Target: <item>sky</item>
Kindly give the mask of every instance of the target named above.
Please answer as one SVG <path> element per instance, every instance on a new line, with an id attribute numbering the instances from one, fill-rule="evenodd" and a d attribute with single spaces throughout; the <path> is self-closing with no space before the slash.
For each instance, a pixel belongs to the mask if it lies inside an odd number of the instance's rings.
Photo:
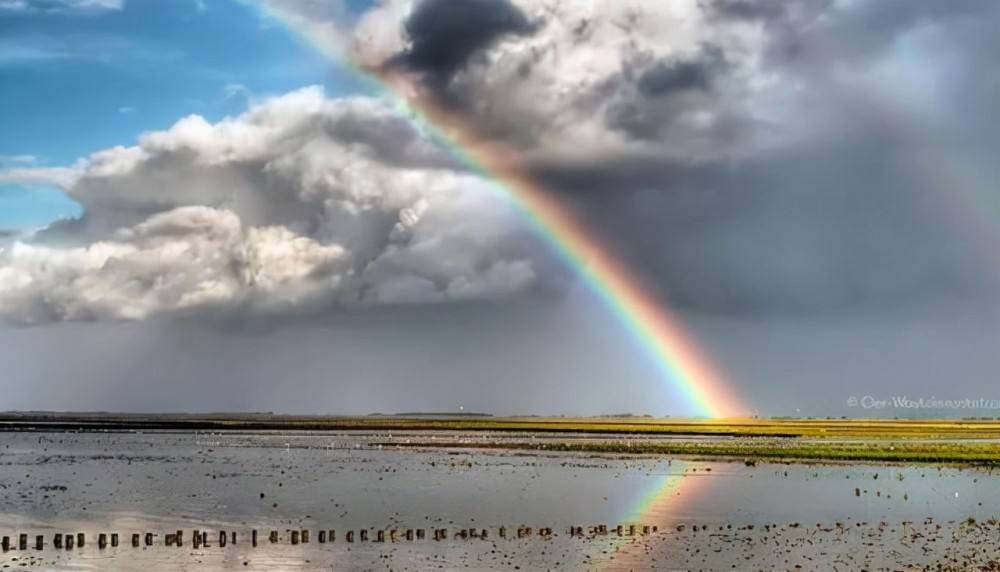
<path id="1" fill-rule="evenodd" d="M 0 160 L 3 167 L 66 166 L 98 149 L 133 143 L 141 132 L 168 127 L 179 118 L 194 113 L 213 121 L 245 109 L 247 102 L 259 95 L 281 93 L 306 85 L 324 85 L 331 95 L 360 89 L 352 80 L 323 57 L 293 41 L 285 31 L 265 21 L 237 2 L 206 2 L 167 0 L 142 0 L 138 2 L 93 1 L 5 2 L 0 7 L 0 77 L 8 88 L 0 91 L 0 105 L 7 111 L 0 116 Z M 38 229 L 61 217 L 80 216 L 81 208 L 50 185 L 4 184 L 0 190 L 0 227 Z"/>
<path id="2" fill-rule="evenodd" d="M 471 168 L 392 92 L 360 78 L 344 61 L 388 74 L 409 94 L 460 119 L 479 141 L 498 148 L 576 220 L 683 329 L 750 413 L 765 415 L 997 416 L 997 409 L 869 409 L 848 406 L 851 396 L 1000 400 L 1000 189 L 1000 41 L 992 30 L 1000 5 L 990 0 L 792 0 L 694 0 L 666 3 L 590 0 L 0 0 L 0 361 L 11 364 L 0 383 L 0 409 L 350 413 L 473 410 L 497 413 L 587 414 L 631 412 L 678 416 L 696 414 L 676 379 L 665 378 L 624 324 L 548 246 L 508 199 L 504 182 Z"/>

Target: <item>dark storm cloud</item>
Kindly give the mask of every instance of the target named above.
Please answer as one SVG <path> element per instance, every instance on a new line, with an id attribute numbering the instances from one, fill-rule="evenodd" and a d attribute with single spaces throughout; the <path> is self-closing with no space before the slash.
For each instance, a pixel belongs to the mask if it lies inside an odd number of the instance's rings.
<path id="1" fill-rule="evenodd" d="M 649 98 L 660 97 L 678 90 L 700 90 L 707 91 L 710 86 L 710 78 L 718 66 L 712 61 L 691 61 L 661 60 L 650 68 L 644 71 L 637 81 L 637 86 L 641 94 Z"/>
<path id="2" fill-rule="evenodd" d="M 771 27 L 773 48 L 772 55 L 780 60 L 804 60 L 813 66 L 844 60 L 866 60 L 893 46 L 902 35 L 921 26 L 944 27 L 960 25 L 962 21 L 996 22 L 1000 14 L 1000 4 L 991 0 L 959 0 L 942 2 L 935 0 L 887 0 L 872 2 L 859 2 L 838 9 L 834 3 L 824 7 L 821 3 L 812 3 L 805 12 L 812 24 L 804 27 L 802 15 L 793 16 L 791 11 L 776 19 L 780 24 Z M 957 44 L 964 40 L 957 28 L 952 29 Z"/>
<path id="3" fill-rule="evenodd" d="M 763 60 L 767 71 L 788 85 L 783 103 L 796 102 L 803 106 L 764 110 L 781 124 L 740 111 L 738 72 L 739 50 L 729 45 L 696 57 L 630 61 L 637 73 L 614 76 L 604 86 L 608 103 L 603 119 L 609 127 L 645 144 L 640 150 L 532 162 L 535 175 L 575 211 L 676 306 L 700 312 L 753 315 L 828 312 L 857 305 L 917 303 L 934 296 L 986 296 L 997 283 L 1000 249 L 971 243 L 977 231 L 996 237 L 995 228 L 967 229 L 984 223 L 941 216 L 941 204 L 969 202 L 972 192 L 988 194 L 991 177 L 1000 175 L 984 157 L 997 152 L 1000 91 L 996 86 L 996 50 L 982 49 L 997 42 L 993 29 L 1000 2 L 894 2 L 836 5 L 830 2 L 714 2 L 701 7 L 732 20 L 764 20 L 766 54 L 784 49 L 784 57 Z M 884 89 L 862 75 L 900 47 L 900 40 L 931 29 L 931 49 L 949 65 L 940 113 L 951 121 L 931 137 L 922 125 L 933 123 L 909 101 L 873 102 L 891 94 L 866 95 L 868 91 Z M 758 155 L 754 148 L 736 158 L 710 150 L 731 148 L 733 142 L 767 139 L 773 131 L 775 137 L 801 140 Z M 680 130 L 682 119 L 698 113 L 716 117 L 710 129 Z M 965 181 L 943 183 L 930 169 L 964 171 Z M 839 75 L 831 74 L 825 64 L 835 61 L 852 62 Z M 674 150 L 708 149 L 701 157 L 689 158 Z M 942 73 L 940 62 L 929 62 L 926 73 Z M 978 181 L 971 178 L 972 163 L 979 163 Z M 927 88 L 903 83 L 901 91 Z M 999 213 L 988 212 L 986 226 Z"/>
<path id="4" fill-rule="evenodd" d="M 623 132 L 632 138 L 643 140 L 657 140 L 674 124 L 677 116 L 701 108 L 713 107 L 712 87 L 715 79 L 725 73 L 728 64 L 723 49 L 712 45 L 704 45 L 696 55 L 687 58 L 669 57 L 656 59 L 646 54 L 637 55 L 625 68 L 622 74 L 609 80 L 607 89 L 618 95 L 606 109 L 604 118 L 609 128 Z"/>
<path id="5" fill-rule="evenodd" d="M 749 20 L 770 20 L 782 17 L 787 13 L 788 7 L 787 2 L 768 0 L 712 0 L 701 3 L 701 7 L 705 10 L 716 16 Z"/>
<path id="6" fill-rule="evenodd" d="M 389 65 L 401 67 L 427 75 L 429 81 L 443 87 L 471 56 L 489 46 L 499 38 L 508 34 L 528 34 L 533 30 L 533 26 L 524 13 L 508 0 L 421 0 L 403 25 L 411 44 L 408 49 L 390 59 Z"/>
<path id="7" fill-rule="evenodd" d="M 890 42 L 900 33 L 908 30 L 920 24 L 947 25 L 950 19 L 968 17 L 987 18 L 998 13 L 998 3 L 991 0 L 953 0 L 945 2 L 934 0 L 884 0 L 877 2 L 859 2 L 849 10 L 837 14 L 831 21 L 831 25 L 844 27 L 853 30 L 852 36 L 856 39 L 880 40 Z"/>
<path id="8" fill-rule="evenodd" d="M 865 58 L 873 55 L 893 44 L 899 36 L 921 25 L 949 25 L 952 20 L 965 18 L 990 19 L 1000 15 L 1000 4 L 991 0 L 888 0 L 837 5 L 834 0 L 793 0 L 778 2 L 767 0 L 707 0 L 700 3 L 701 7 L 711 18 L 766 22 L 777 52 L 787 58 L 810 56 Z"/>
<path id="9" fill-rule="evenodd" d="M 969 231 L 940 216 L 937 206 L 944 191 L 874 141 L 867 145 L 845 144 L 801 151 L 795 154 L 725 166 L 710 162 L 697 163 L 653 158 L 619 158 L 575 164 L 548 162 L 534 165 L 536 175 L 579 215 L 600 239 L 610 244 L 638 273 L 645 274 L 673 307 L 714 314 L 773 315 L 826 312 L 857 305 L 902 304 L 939 295 L 975 295 L 991 285 L 990 253 L 980 256 L 968 248 Z"/>

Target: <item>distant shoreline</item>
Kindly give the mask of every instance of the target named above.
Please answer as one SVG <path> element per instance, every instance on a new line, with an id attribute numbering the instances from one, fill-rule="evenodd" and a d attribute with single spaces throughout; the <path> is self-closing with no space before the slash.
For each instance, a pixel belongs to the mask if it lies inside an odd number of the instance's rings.
<path id="1" fill-rule="evenodd" d="M 267 413 L 155 414 L 120 413 L 0 412 L 0 431 L 51 431 L 166 430 L 279 430 L 333 431 L 424 430 L 457 431 L 630 434 L 643 435 L 781 437 L 900 439 L 1000 439 L 1000 420 L 921 419 L 917 420 L 895 419 L 698 419 L 658 418 L 634 416 L 590 417 L 548 417 L 536 416 L 496 417 L 484 414 L 414 413 L 395 415 L 338 416 L 334 415 L 279 415 Z"/>
<path id="2" fill-rule="evenodd" d="M 624 417 L 567 418 L 559 417 L 499 417 L 443 414 L 371 415 L 362 417 L 253 414 L 212 414 L 6 413 L 0 415 L 0 431 L 14 432 L 251 431 L 360 431 L 372 433 L 437 431 L 476 439 L 423 438 L 418 434 L 404 443 L 389 437 L 384 446 L 406 447 L 531 450 L 535 451 L 659 455 L 738 460 L 751 464 L 760 461 L 822 462 L 833 461 L 953 464 L 1000 467 L 1000 421 L 975 420 L 761 419 L 697 420 Z"/>

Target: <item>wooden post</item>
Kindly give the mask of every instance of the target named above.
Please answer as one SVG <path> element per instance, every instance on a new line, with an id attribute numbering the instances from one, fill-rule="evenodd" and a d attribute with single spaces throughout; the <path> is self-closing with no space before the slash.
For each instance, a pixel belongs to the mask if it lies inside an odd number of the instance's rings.
<path id="1" fill-rule="evenodd" d="M 227 542 L 227 535 L 225 531 L 220 531 L 219 536 L 219 547 L 225 547 Z"/>
<path id="2" fill-rule="evenodd" d="M 326 541 L 326 531 L 321 529 L 318 533 L 318 542 L 323 545 Z"/>
<path id="3" fill-rule="evenodd" d="M 644 525 L 642 528 L 642 534 L 647 535 L 650 533 L 650 526 L 648 525 Z"/>
<path id="4" fill-rule="evenodd" d="M 368 541 L 368 531 L 367 529 L 363 529 L 361 530 L 360 531 L 360 542 L 364 542 Z"/>
<path id="5" fill-rule="evenodd" d="M 354 532 L 353 530 L 349 530 L 346 534 L 346 540 L 349 544 L 354 542 Z"/>
<path id="6" fill-rule="evenodd" d="M 54 548 L 58 549 L 62 549 L 63 545 L 63 536 L 60 532 L 53 535 L 53 544 Z"/>
<path id="7" fill-rule="evenodd" d="M 132 536 L 132 546 L 135 547 L 139 547 L 140 543 L 140 534 L 136 533 L 135 532 Z"/>
<path id="8" fill-rule="evenodd" d="M 414 537 L 414 533 L 412 529 L 407 529 L 405 535 L 405 539 L 408 541 L 412 541 Z"/>
<path id="9" fill-rule="evenodd" d="M 42 535 L 37 535 L 36 537 L 35 548 L 37 550 L 43 550 L 44 544 L 44 536 Z"/>
<path id="10" fill-rule="evenodd" d="M 201 542 L 202 537 L 199 530 L 195 529 L 193 532 L 193 538 L 192 543 L 195 550 L 199 549 Z"/>
<path id="11" fill-rule="evenodd" d="M 391 529 L 393 530 L 390 530 L 390 542 L 397 542 L 397 532 L 395 529 Z"/>
<path id="12" fill-rule="evenodd" d="M 385 541 L 385 532 L 382 530 L 378 530 L 376 533 L 376 542 L 377 542 L 381 543 Z"/>
<path id="13" fill-rule="evenodd" d="M 499 534 L 500 538 L 506 538 L 506 531 L 505 527 L 501 526 L 499 529 Z"/>
<path id="14" fill-rule="evenodd" d="M 176 534 L 171 533 L 167 533 L 165 536 L 165 546 L 170 547 L 175 545 L 176 543 Z"/>
<path id="15" fill-rule="evenodd" d="M 291 544 L 294 545 L 298 545 L 299 543 L 299 531 L 291 531 Z"/>
<path id="16" fill-rule="evenodd" d="M 77 541 L 76 543 L 79 548 L 83 548 L 85 544 L 85 536 L 83 532 L 77 534 Z"/>
<path id="17" fill-rule="evenodd" d="M 24 533 L 19 535 L 19 542 L 18 544 L 19 550 L 27 550 L 28 539 L 28 535 Z"/>
<path id="18" fill-rule="evenodd" d="M 273 544 L 278 542 L 279 537 L 278 536 L 278 532 L 273 530 L 269 533 L 269 542 Z"/>
<path id="19" fill-rule="evenodd" d="M 301 533 L 301 540 L 303 544 L 308 543 L 309 543 L 310 538 L 310 534 L 308 530 L 302 530 Z"/>
<path id="20" fill-rule="evenodd" d="M 423 540 L 425 537 L 425 533 L 424 529 L 418 529 L 416 532 L 416 538 L 419 540 Z"/>
<path id="21" fill-rule="evenodd" d="M 74 536 L 71 534 L 66 534 L 65 539 L 65 549 L 68 550 L 72 550 L 73 548 L 74 540 Z"/>
<path id="22" fill-rule="evenodd" d="M 480 534 L 480 538 L 485 540 L 488 536 L 488 530 L 483 528 Z"/>
<path id="23" fill-rule="evenodd" d="M 208 548 L 209 547 L 208 540 L 208 535 L 207 531 L 203 531 L 202 534 L 201 542 L 204 548 Z"/>
<path id="24" fill-rule="evenodd" d="M 335 530 L 329 530 L 328 533 L 328 541 L 332 544 L 335 540 Z"/>
<path id="25" fill-rule="evenodd" d="M 636 531 L 636 526 L 634 525 L 629 525 L 629 536 L 634 536 Z"/>
<path id="26" fill-rule="evenodd" d="M 99 533 L 98 540 L 98 545 L 99 549 L 105 549 L 107 545 L 107 537 L 105 533 Z"/>
<path id="27" fill-rule="evenodd" d="M 232 531 L 231 534 L 231 538 L 230 540 L 231 544 L 236 545 L 237 541 L 237 535 L 236 531 Z"/>
<path id="28" fill-rule="evenodd" d="M 144 543 L 146 547 L 151 546 L 153 545 L 153 541 L 154 535 L 151 533 L 146 533 L 144 539 Z"/>
<path id="29" fill-rule="evenodd" d="M 8 536 L 3 536 L 0 540 L 0 547 L 2 547 L 2 551 L 5 552 L 9 551 L 10 547 L 10 537 Z"/>
<path id="30" fill-rule="evenodd" d="M 119 534 L 117 533 L 112 533 L 111 536 L 111 546 L 114 547 L 118 547 L 119 545 Z"/>
<path id="31" fill-rule="evenodd" d="M 622 536 L 623 534 L 623 527 L 622 525 L 618 525 L 616 529 L 616 532 L 618 536 Z"/>
<path id="32" fill-rule="evenodd" d="M 175 533 L 175 543 L 177 547 L 182 547 L 183 545 L 183 531 L 178 529 Z"/>
<path id="33" fill-rule="evenodd" d="M 251 530 L 251 541 L 252 547 L 257 547 L 258 541 L 258 533 L 256 529 Z"/>

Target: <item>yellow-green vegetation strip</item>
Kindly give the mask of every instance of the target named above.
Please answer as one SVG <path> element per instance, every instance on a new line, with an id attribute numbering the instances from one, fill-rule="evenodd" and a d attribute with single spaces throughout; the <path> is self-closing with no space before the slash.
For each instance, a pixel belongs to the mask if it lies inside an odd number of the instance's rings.
<path id="1" fill-rule="evenodd" d="M 854 461 L 871 461 L 976 465 L 1000 467 L 1000 443 L 975 443 L 853 442 L 849 443 L 816 441 L 802 442 L 768 442 L 737 440 L 722 442 L 596 441 L 588 442 L 511 442 L 433 443 L 434 447 L 509 449 L 613 454 L 651 454 L 684 456 L 698 458 L 721 458 L 747 460 Z M 408 446 L 420 447 L 421 443 L 412 443 Z"/>
<path id="2" fill-rule="evenodd" d="M 426 416 L 373 415 L 360 417 L 332 416 L 303 416 L 256 414 L 220 414 L 208 415 L 174 414 L 145 415 L 133 414 L 0 414 L 0 429 L 17 430 L 43 430 L 47 428 L 112 429 L 120 430 L 137 429 L 299 430 L 328 431 L 356 430 L 361 431 L 447 431 L 632 434 L 661 435 L 894 439 L 898 440 L 929 439 L 1000 440 L 1000 420 L 743 419 L 710 420 L 634 417 L 592 417 L 586 418 L 554 417 Z"/>

